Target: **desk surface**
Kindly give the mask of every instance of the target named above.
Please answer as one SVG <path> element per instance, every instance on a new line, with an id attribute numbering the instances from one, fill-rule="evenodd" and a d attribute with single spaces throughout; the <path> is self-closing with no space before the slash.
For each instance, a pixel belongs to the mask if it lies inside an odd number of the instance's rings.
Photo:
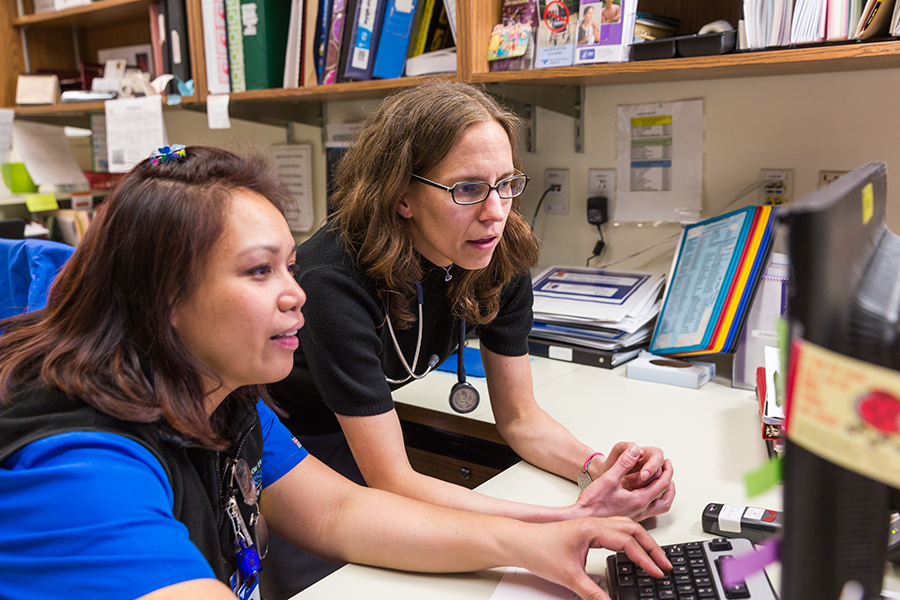
<path id="1" fill-rule="evenodd" d="M 760 437 L 758 406 L 753 392 L 734 389 L 718 377 L 697 390 L 625 378 L 625 366 L 609 370 L 534 357 L 532 365 L 535 394 L 539 404 L 583 442 L 604 453 L 617 441 L 626 440 L 649 446 L 661 447 L 675 468 L 676 496 L 672 510 L 644 524 L 660 545 L 713 538 L 701 529 L 700 517 L 705 504 L 713 502 L 782 509 L 780 486 L 753 498 L 747 498 L 742 476 L 767 461 L 766 447 Z M 353 565 L 348 565 L 296 596 L 296 600 L 308 600 L 358 596 L 373 600 L 432 599 L 452 598 L 489 599 L 506 569 L 449 575 L 421 575 Z M 546 505 L 569 505 L 578 497 L 576 484 L 520 462 L 478 487 L 478 491 L 491 496 Z M 456 375 L 437 372 L 394 393 L 396 401 L 450 413 L 448 394 Z M 493 423 L 485 381 L 472 381 L 482 394 L 482 403 L 470 417 Z M 593 550 L 587 558 L 588 573 L 605 573 L 606 550 Z M 900 573 L 893 571 L 887 578 L 886 589 L 900 592 Z M 777 589 L 780 576 L 779 565 L 772 565 L 768 571 Z"/>

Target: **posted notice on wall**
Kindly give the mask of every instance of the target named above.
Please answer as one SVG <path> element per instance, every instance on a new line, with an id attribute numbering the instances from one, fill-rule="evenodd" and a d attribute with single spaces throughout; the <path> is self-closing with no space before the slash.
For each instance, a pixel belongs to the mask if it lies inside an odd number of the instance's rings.
<path id="1" fill-rule="evenodd" d="M 162 97 L 157 95 L 143 97 L 111 100 L 105 102 L 108 167 L 109 172 L 127 172 L 140 161 L 149 157 L 151 152 L 166 145 L 166 137 L 162 111 Z"/>
<path id="2" fill-rule="evenodd" d="M 311 169 L 311 160 L 312 148 L 310 144 L 286 144 L 270 146 L 272 160 L 278 169 L 283 181 L 290 190 L 294 201 L 291 205 L 285 207 L 285 217 L 292 231 L 307 232 L 312 229 L 313 221 L 313 211 Z"/>
<path id="3" fill-rule="evenodd" d="M 619 106 L 617 111 L 617 186 L 613 220 L 619 222 L 695 222 L 699 217 L 702 200 L 703 149 L 704 126 L 702 99 L 677 102 Z"/>

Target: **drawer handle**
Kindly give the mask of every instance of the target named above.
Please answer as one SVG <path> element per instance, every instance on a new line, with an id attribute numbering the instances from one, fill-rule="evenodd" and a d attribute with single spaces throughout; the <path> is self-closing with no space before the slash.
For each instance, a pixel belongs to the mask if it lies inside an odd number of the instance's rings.
<path id="1" fill-rule="evenodd" d="M 471 476 L 471 472 L 469 468 L 463 467 L 460 470 L 460 477 L 464 480 L 469 480 Z"/>

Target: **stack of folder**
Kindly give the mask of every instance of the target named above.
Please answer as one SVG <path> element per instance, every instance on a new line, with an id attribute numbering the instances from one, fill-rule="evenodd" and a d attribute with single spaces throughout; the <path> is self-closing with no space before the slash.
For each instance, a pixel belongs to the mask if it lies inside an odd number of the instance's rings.
<path id="1" fill-rule="evenodd" d="M 771 206 L 751 206 L 687 226 L 682 233 L 674 259 L 657 324 L 650 345 L 650 352 L 660 355 L 689 356 L 732 353 L 737 348 L 741 330 L 772 246 L 776 209 Z"/>
<path id="2" fill-rule="evenodd" d="M 591 268 L 553 266 L 545 270 L 533 281 L 534 299 L 534 323 L 529 338 L 530 354 L 607 368 L 614 367 L 635 357 L 651 336 L 654 320 L 661 307 L 660 295 L 665 278 L 662 274 L 607 270 Z"/>

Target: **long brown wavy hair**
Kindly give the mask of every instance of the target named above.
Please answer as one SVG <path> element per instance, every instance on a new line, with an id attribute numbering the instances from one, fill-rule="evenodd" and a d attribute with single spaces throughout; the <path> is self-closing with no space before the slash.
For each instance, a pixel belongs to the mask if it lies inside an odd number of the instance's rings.
<path id="1" fill-rule="evenodd" d="M 187 147 L 185 158 L 156 165 L 145 159 L 131 170 L 100 208 L 83 239 L 50 290 L 46 308 L 0 321 L 0 387 L 0 405 L 8 403 L 14 387 L 39 382 L 78 398 L 102 412 L 127 421 L 154 422 L 164 419 L 176 430 L 211 447 L 223 448 L 227 406 L 210 419 L 204 404 L 204 381 L 221 381 L 187 349 L 169 322 L 173 308 L 192 294 L 214 245 L 224 231 L 231 200 L 235 192 L 247 190 L 263 195 L 282 211 L 289 194 L 267 162 L 262 157 L 240 157 L 228 151 L 209 147 Z M 264 385 L 236 389 L 229 399 L 269 399 Z"/>
<path id="2" fill-rule="evenodd" d="M 359 269 L 378 283 L 380 297 L 387 304 L 394 327 L 408 327 L 416 319 L 409 307 L 416 295 L 415 282 L 423 277 L 419 256 L 414 246 L 407 221 L 398 215 L 396 207 L 412 182 L 411 175 L 426 173 L 438 165 L 449 152 L 461 134 L 470 126 L 492 120 L 501 125 L 509 137 L 514 167 L 520 169 L 517 145 L 520 119 L 483 91 L 468 84 L 437 79 L 398 92 L 386 98 L 358 129 L 351 146 L 336 168 L 333 202 L 343 242 Z M 465 271 L 453 278 L 448 293 L 456 314 L 475 324 L 487 324 L 499 311 L 499 292 L 515 275 L 525 273 L 538 261 L 538 245 L 532 231 L 520 213 L 520 198 L 515 198 L 501 239 L 488 266 L 480 270 Z"/>

